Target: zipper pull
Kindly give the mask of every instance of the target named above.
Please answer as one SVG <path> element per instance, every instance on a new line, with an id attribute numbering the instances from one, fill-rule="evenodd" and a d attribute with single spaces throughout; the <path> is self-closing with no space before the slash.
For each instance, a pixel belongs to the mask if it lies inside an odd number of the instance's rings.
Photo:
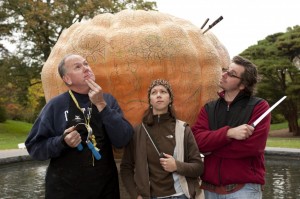
<path id="1" fill-rule="evenodd" d="M 229 111 L 230 107 L 228 103 L 227 107 L 227 111 Z"/>
<path id="2" fill-rule="evenodd" d="M 158 115 L 158 124 L 160 121 L 160 115 Z"/>

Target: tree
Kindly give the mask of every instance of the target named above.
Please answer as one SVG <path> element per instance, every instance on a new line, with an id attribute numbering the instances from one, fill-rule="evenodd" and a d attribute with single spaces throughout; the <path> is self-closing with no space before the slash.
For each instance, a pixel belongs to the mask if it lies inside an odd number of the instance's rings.
<path id="1" fill-rule="evenodd" d="M 22 106 L 28 106 L 29 101 L 28 97 L 29 87 L 39 83 L 41 88 L 40 74 L 43 64 L 47 59 L 53 46 L 54 46 L 63 30 L 70 27 L 74 23 L 91 18 L 98 14 L 105 13 L 115 13 L 125 9 L 137 9 L 152 10 L 156 8 L 156 3 L 142 0 L 0 0 L 0 34 L 1 40 L 9 41 L 17 46 L 16 50 L 13 54 L 8 52 L 3 45 L 0 44 L 0 70 L 6 72 L 1 75 L 4 79 L 0 84 L 0 88 L 5 88 L 8 84 L 14 87 L 18 93 L 16 96 L 16 101 L 20 102 Z M 1 98 L 5 97 L 5 92 L 2 92 Z M 6 92 L 10 92 L 10 88 Z"/>
<path id="2" fill-rule="evenodd" d="M 258 41 L 258 44 L 251 46 L 241 53 L 241 55 L 250 59 L 258 66 L 258 70 L 262 77 L 261 81 L 258 85 L 258 95 L 263 97 L 273 104 L 280 98 L 285 95 L 289 97 L 276 109 L 281 111 L 288 123 L 289 127 L 289 131 L 296 135 L 300 135 L 300 130 L 298 122 L 299 115 L 300 87 L 300 69 L 294 64 L 294 60 L 300 56 L 300 26 L 295 26 L 292 28 L 288 28 L 286 33 L 278 33 L 267 36 L 264 40 Z"/>
<path id="3" fill-rule="evenodd" d="M 28 96 L 27 92 L 29 86 L 34 84 L 30 81 L 34 75 L 35 71 L 32 67 L 27 67 L 27 64 L 16 56 L 10 55 L 12 56 L 7 57 L 4 59 L 0 60 L 0 104 L 7 108 L 7 116 L 11 119 L 20 119 L 24 117 L 28 121 L 27 119 L 33 119 L 28 117 L 26 109 L 33 111 L 31 105 L 28 100 Z"/>
<path id="4" fill-rule="evenodd" d="M 64 29 L 70 27 L 73 23 L 88 19 L 98 14 L 105 13 L 115 13 L 124 9 L 130 8 L 131 9 L 139 9 L 150 10 L 157 6 L 155 2 L 145 2 L 142 0 L 64 0 L 34 0 L 36 1 L 28 0 L 2 0 L 2 3 L 0 13 L 2 13 L 2 17 L 0 17 L 2 26 L 6 28 L 3 29 L 4 35 L 10 36 L 12 31 L 18 32 L 21 42 L 18 46 L 20 53 L 24 54 L 24 57 L 32 59 L 31 60 L 40 64 L 47 59 L 51 51 L 52 46 L 54 45 Z"/>

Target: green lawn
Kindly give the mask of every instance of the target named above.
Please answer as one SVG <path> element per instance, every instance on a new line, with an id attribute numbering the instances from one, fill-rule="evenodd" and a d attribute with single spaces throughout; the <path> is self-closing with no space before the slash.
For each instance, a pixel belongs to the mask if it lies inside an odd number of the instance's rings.
<path id="1" fill-rule="evenodd" d="M 286 122 L 282 122 L 284 123 L 272 124 L 270 127 L 271 132 L 273 130 L 277 130 L 284 129 L 288 128 L 288 123 Z M 300 117 L 298 120 L 298 125 L 300 122 Z"/>
<path id="2" fill-rule="evenodd" d="M 273 137 L 268 137 L 267 144 L 268 147 L 273 147 L 290 148 L 300 148 L 300 137 L 291 137 L 287 138 Z"/>
<path id="3" fill-rule="evenodd" d="M 274 147 L 291 148 L 300 148 L 300 137 L 290 137 L 286 138 L 274 137 L 268 137 L 267 144 L 268 147 Z M 288 128 L 288 124 L 287 122 L 283 122 L 285 123 L 273 124 L 272 124 L 270 128 L 271 132 L 273 130 L 287 129 Z M 298 123 L 300 123 L 300 119 L 299 118 Z"/>
<path id="4" fill-rule="evenodd" d="M 271 132 L 273 130 L 278 130 L 288 128 L 288 123 L 286 122 L 282 123 L 274 124 L 273 123 L 270 127 Z"/>
<path id="5" fill-rule="evenodd" d="M 0 150 L 7 149 L 13 149 L 18 148 L 18 144 L 20 143 L 24 143 L 27 136 L 32 126 L 32 124 L 24 122 L 9 120 L 5 121 L 7 122 L 1 123 L 0 124 Z"/>
<path id="6" fill-rule="evenodd" d="M 4 123 L 0 123 L 0 150 L 7 149 L 14 149 L 18 148 L 18 144 L 20 143 L 24 143 L 27 136 L 32 126 L 32 124 L 24 122 L 9 120 L 8 120 Z M 283 138 L 273 137 L 268 137 L 267 144 L 268 147 L 274 147 L 295 148 L 300 148 L 300 137 Z M 277 124 L 271 125 L 271 130 L 276 130 L 280 129 L 287 128 L 287 123 L 280 123 L 282 124 Z"/>

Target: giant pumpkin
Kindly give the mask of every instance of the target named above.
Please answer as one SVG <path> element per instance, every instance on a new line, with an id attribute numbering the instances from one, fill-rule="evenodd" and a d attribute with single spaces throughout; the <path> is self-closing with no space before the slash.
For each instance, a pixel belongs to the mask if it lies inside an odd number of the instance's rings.
<path id="1" fill-rule="evenodd" d="M 174 103 L 178 118 L 193 124 L 202 105 L 209 100 L 216 97 L 218 80 L 220 76 L 222 66 L 229 65 L 229 56 L 227 50 L 214 35 L 211 31 L 205 32 L 188 21 L 167 14 L 154 11 L 139 11 L 125 10 L 115 14 L 103 14 L 96 16 L 91 20 L 74 24 L 64 31 L 55 45 L 43 67 L 41 75 L 46 101 L 68 89 L 60 78 L 57 71 L 57 65 L 66 54 L 73 53 L 79 54 L 87 59 L 96 76 L 96 81 L 105 91 L 114 95 L 118 101 L 127 119 L 134 125 L 140 122 L 143 112 L 148 107 L 147 89 L 152 80 L 162 78 L 169 80 L 174 92 Z"/>

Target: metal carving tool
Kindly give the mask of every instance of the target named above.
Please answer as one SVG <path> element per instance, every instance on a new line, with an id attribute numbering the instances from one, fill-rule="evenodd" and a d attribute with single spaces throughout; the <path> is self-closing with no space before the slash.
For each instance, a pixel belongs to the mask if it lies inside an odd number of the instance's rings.
<path id="1" fill-rule="evenodd" d="M 268 114 L 277 106 L 288 96 L 285 96 L 283 97 L 279 100 L 264 113 L 250 125 L 253 126 L 255 128 L 258 123 L 263 119 L 265 118 L 267 114 Z"/>

